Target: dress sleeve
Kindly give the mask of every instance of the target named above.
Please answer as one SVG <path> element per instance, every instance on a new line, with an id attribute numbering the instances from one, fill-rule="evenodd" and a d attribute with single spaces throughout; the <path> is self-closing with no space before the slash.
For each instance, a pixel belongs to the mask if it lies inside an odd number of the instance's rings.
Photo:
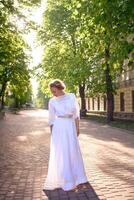
<path id="1" fill-rule="evenodd" d="M 75 120 L 76 118 L 80 119 L 80 107 L 77 99 L 75 95 L 76 94 L 73 94 L 75 106 L 74 115 Z"/>
<path id="2" fill-rule="evenodd" d="M 50 126 L 53 125 L 55 118 L 55 110 L 51 100 L 49 100 L 48 109 L 49 113 L 48 111 L 48 123 Z"/>

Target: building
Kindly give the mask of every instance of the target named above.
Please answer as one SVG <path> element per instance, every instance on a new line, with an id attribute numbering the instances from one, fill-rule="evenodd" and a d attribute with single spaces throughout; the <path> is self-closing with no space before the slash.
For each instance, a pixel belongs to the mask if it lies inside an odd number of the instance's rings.
<path id="1" fill-rule="evenodd" d="M 130 119 L 134 119 L 134 70 L 126 70 L 126 71 L 122 73 L 119 77 L 117 81 L 118 83 L 118 88 L 117 93 L 114 97 L 114 116 L 120 118 Z M 105 115 L 107 107 L 106 99 L 105 95 L 103 98 L 100 94 L 100 96 L 92 98 L 86 98 L 86 107 L 88 111 L 89 112 L 95 114 L 100 114 Z"/>

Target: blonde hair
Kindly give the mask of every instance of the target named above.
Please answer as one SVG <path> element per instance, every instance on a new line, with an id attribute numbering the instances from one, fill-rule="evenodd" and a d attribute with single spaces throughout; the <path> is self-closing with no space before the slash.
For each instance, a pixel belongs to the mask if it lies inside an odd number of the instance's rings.
<path id="1" fill-rule="evenodd" d="M 58 79 L 54 79 L 56 80 L 52 80 L 49 84 L 50 89 L 51 87 L 55 87 L 60 90 L 64 90 L 66 88 L 65 84 L 62 80 Z"/>

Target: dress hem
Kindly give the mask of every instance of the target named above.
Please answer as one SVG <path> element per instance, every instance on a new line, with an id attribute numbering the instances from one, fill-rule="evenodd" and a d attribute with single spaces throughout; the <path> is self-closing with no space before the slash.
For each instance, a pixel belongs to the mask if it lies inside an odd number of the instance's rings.
<path id="1" fill-rule="evenodd" d="M 43 189 L 44 190 L 52 190 L 56 189 L 61 188 L 65 191 L 66 191 L 70 190 L 74 188 L 78 185 L 82 183 L 84 183 L 88 182 L 87 178 L 83 178 L 85 179 L 80 179 L 74 182 L 68 182 L 67 184 L 63 185 L 61 185 L 65 183 L 57 183 L 54 187 L 53 185 L 52 187 L 53 183 L 48 185 L 49 186 L 45 185 Z"/>

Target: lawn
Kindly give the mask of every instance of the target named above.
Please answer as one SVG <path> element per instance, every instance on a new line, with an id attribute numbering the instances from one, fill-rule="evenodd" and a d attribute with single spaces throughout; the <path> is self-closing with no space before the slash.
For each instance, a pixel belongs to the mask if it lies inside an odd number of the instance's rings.
<path id="1" fill-rule="evenodd" d="M 130 120 L 120 119 L 113 119 L 115 120 L 109 123 L 107 123 L 107 120 L 105 116 L 93 115 L 87 114 L 87 116 L 83 118 L 87 119 L 92 120 L 92 121 L 104 124 L 107 124 L 111 126 L 111 127 L 115 127 L 120 128 L 131 131 L 134 135 L 134 121 Z"/>

